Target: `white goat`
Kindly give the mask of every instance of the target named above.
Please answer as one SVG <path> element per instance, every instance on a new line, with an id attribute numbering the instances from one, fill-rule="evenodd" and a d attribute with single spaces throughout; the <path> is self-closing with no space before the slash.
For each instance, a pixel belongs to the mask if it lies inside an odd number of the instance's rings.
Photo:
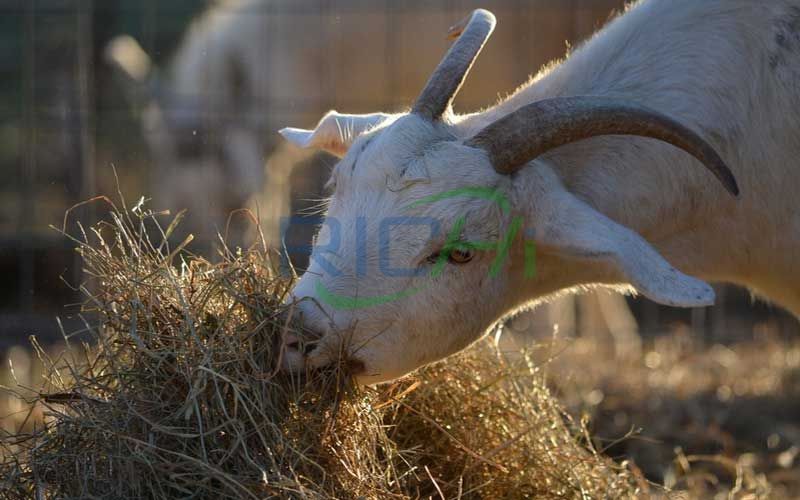
<path id="1" fill-rule="evenodd" d="M 291 335 L 287 340 L 286 369 L 323 366 L 344 340 L 354 373 L 366 384 L 389 380 L 467 347 L 502 318 L 562 289 L 593 286 L 632 288 L 660 304 L 687 307 L 708 306 L 714 302 L 714 291 L 701 279 L 741 284 L 800 314 L 800 266 L 795 257 L 800 245 L 800 218 L 795 199 L 800 188 L 797 172 L 800 94 L 800 0 L 644 0 L 633 5 L 560 64 L 550 66 L 507 99 L 480 113 L 457 117 L 450 112 L 451 101 L 495 23 L 487 11 L 476 11 L 408 114 L 326 115 L 313 131 L 283 129 L 282 134 L 294 143 L 346 154 L 331 175 L 333 193 L 310 267 L 293 290 L 306 325 L 322 335 L 312 346 Z M 399 267 L 416 273 L 386 273 Z M 536 248 L 535 277 L 530 262 Z M 393 218 L 414 216 L 402 224 Z"/>

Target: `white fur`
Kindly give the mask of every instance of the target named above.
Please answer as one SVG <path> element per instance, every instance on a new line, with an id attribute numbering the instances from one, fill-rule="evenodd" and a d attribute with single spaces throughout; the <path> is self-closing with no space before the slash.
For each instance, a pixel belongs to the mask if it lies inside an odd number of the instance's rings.
<path id="1" fill-rule="evenodd" d="M 640 293 L 667 305 L 698 306 L 713 302 L 712 289 L 696 278 L 746 285 L 800 315 L 800 266 L 795 258 L 800 246 L 800 213 L 795 206 L 800 182 L 797 172 L 800 93 L 800 0 L 645 0 L 635 4 L 561 63 L 548 67 L 509 98 L 484 111 L 432 125 L 411 114 L 391 118 L 340 146 L 349 150 L 333 173 L 334 191 L 327 216 L 338 221 L 344 246 L 324 257 L 336 263 L 341 273 L 330 274 L 315 259 L 293 291 L 307 324 L 323 334 L 320 344 L 306 359 L 298 350 L 287 352 L 287 368 L 325 364 L 341 341 L 367 367 L 360 380 L 370 383 L 388 380 L 463 349 L 505 316 L 557 291 L 577 287 L 633 285 Z M 533 161 L 513 177 L 496 174 L 483 151 L 465 146 L 462 141 L 498 118 L 530 102 L 565 95 L 597 95 L 624 98 L 667 113 L 702 134 L 718 150 L 737 176 L 742 194 L 735 200 L 689 154 L 654 140 L 626 137 L 602 137 L 566 146 Z M 524 219 L 524 230 L 537 243 L 537 277 L 524 277 L 524 245 L 518 237 L 499 276 L 488 276 L 495 251 L 480 251 L 469 264 L 448 264 L 440 275 L 388 279 L 379 269 L 379 244 L 374 240 L 381 220 L 400 215 L 428 216 L 440 221 L 445 234 L 464 215 L 464 239 L 490 241 L 502 238 L 516 215 Z M 438 251 L 443 241 L 412 227 L 401 227 L 393 234 L 389 260 L 399 266 L 429 269 L 428 257 Z M 462 197 L 411 207 L 413 202 L 438 193 L 477 186 L 499 189 L 511 202 L 507 213 L 490 200 Z M 396 300 L 351 310 L 320 301 L 320 287 L 345 297 L 397 296 Z M 367 221 L 366 270 L 355 268 L 359 218 Z M 324 225 L 318 240 L 331 236 L 330 228 Z M 342 137 L 321 132 L 326 143 Z"/>

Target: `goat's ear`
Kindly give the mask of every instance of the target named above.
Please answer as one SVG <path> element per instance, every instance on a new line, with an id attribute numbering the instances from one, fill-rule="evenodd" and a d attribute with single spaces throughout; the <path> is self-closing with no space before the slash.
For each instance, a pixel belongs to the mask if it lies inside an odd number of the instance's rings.
<path id="1" fill-rule="evenodd" d="M 152 60 L 133 37 L 126 35 L 121 35 L 112 39 L 106 46 L 104 50 L 104 59 L 109 64 L 131 84 L 140 85 L 144 85 L 151 76 L 152 70 Z"/>
<path id="2" fill-rule="evenodd" d="M 549 192 L 537 205 L 537 219 L 534 223 L 535 230 L 534 241 L 546 250 L 562 257 L 594 261 L 610 266 L 642 294 L 652 300 L 663 305 L 682 307 L 698 307 L 712 305 L 715 299 L 714 291 L 707 283 L 682 273 L 669 264 L 647 241 L 635 232 L 616 223 L 566 191 Z"/>
<path id="3" fill-rule="evenodd" d="M 379 124 L 390 116 L 382 113 L 362 114 L 364 115 L 342 114 L 332 110 L 327 113 L 320 121 L 314 130 L 307 130 L 289 127 L 281 129 L 279 133 L 286 139 L 299 147 L 321 149 L 339 157 L 343 157 L 356 138 L 365 131 Z"/>

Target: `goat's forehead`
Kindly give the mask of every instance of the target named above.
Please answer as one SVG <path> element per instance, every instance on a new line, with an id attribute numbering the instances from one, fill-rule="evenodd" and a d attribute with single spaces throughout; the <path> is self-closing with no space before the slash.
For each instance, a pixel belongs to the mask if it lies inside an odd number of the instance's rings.
<path id="1" fill-rule="evenodd" d="M 401 164 L 423 154 L 431 145 L 449 138 L 447 134 L 433 124 L 413 115 L 406 115 L 396 120 L 389 125 L 366 134 L 357 142 L 360 147 L 355 150 L 356 154 L 365 154 L 368 159 L 376 161 L 384 160 L 396 164 Z"/>
<path id="2" fill-rule="evenodd" d="M 345 157 L 335 167 L 332 178 L 335 184 L 346 184 L 352 189 L 371 189 L 384 190 L 389 188 L 388 180 L 401 174 L 407 164 L 424 155 L 435 144 L 443 141 L 452 140 L 452 136 L 444 130 L 413 115 L 406 115 L 388 125 L 364 134 L 354 141 Z"/>

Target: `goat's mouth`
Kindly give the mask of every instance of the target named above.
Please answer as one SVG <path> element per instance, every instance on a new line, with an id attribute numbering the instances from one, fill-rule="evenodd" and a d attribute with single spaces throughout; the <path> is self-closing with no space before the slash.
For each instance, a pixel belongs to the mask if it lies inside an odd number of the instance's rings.
<path id="1" fill-rule="evenodd" d="M 344 352 L 335 353 L 321 345 L 319 340 L 305 340 L 289 332 L 284 339 L 282 358 L 282 367 L 285 371 L 297 373 L 308 371 L 323 372 L 327 371 L 340 370 L 348 376 L 359 376 L 364 374 L 367 370 L 365 362 Z"/>
<path id="2" fill-rule="evenodd" d="M 325 357 L 316 356 L 312 355 L 306 357 L 306 368 L 316 372 L 327 372 L 332 373 L 338 371 L 349 377 L 358 377 L 366 373 L 366 364 L 360 359 L 346 355 L 332 359 Z"/>

